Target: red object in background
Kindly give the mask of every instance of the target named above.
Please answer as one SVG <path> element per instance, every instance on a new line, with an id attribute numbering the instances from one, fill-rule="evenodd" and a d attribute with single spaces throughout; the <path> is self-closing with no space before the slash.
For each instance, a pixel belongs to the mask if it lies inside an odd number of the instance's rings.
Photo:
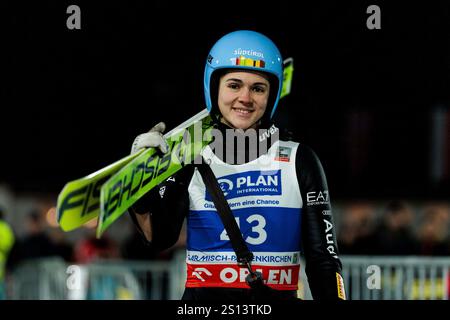
<path id="1" fill-rule="evenodd" d="M 447 277 L 447 293 L 448 295 L 447 300 L 450 300 L 450 271 Z"/>
<path id="2" fill-rule="evenodd" d="M 110 240 L 105 238 L 98 239 L 94 237 L 92 238 L 84 239 L 80 241 L 77 245 L 75 249 L 75 261 L 78 263 L 88 263 L 98 259 L 113 259 L 119 257 L 118 250 L 116 244 Z"/>

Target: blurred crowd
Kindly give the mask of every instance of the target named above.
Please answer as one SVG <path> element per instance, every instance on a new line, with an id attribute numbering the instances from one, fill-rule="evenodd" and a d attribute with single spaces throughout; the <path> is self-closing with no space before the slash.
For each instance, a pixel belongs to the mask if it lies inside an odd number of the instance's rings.
<path id="1" fill-rule="evenodd" d="M 381 207 L 373 204 L 364 202 L 347 205 L 343 207 L 338 236 L 338 241 L 341 254 L 350 255 L 381 255 L 402 256 L 407 255 L 430 256 L 450 256 L 450 235 L 449 231 L 450 221 L 450 206 L 446 203 L 428 203 L 422 206 L 414 205 L 406 201 L 397 200 L 388 202 Z"/>

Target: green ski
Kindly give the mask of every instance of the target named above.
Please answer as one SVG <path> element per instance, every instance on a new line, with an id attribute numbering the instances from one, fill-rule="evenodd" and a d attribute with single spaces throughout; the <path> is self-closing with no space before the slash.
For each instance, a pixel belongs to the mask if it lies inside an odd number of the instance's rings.
<path id="1" fill-rule="evenodd" d="M 213 128 L 214 121 L 209 117 L 209 113 L 206 109 L 201 112 L 175 129 L 168 135 L 167 140 L 169 147 L 169 152 L 164 155 L 160 155 L 154 148 L 150 148 L 133 160 L 107 181 L 101 188 L 100 202 L 101 204 L 99 222 L 97 228 L 97 238 L 134 203 L 154 187 L 164 181 L 178 171 L 185 165 L 192 163 L 200 154 L 201 150 L 212 141 L 212 136 L 209 130 Z"/>
<path id="2" fill-rule="evenodd" d="M 57 220 L 59 224 L 64 231 L 70 231 L 79 227 L 91 220 L 98 217 L 100 205 L 100 188 L 105 182 L 125 165 L 138 156 L 144 151 L 128 156 L 108 166 L 80 179 L 68 182 L 60 193 L 57 200 Z"/>
<path id="3" fill-rule="evenodd" d="M 147 150 L 143 150 L 119 160 L 112 164 L 85 177 L 67 183 L 58 196 L 57 205 L 57 220 L 59 224 L 64 231 L 70 231 L 80 227 L 91 220 L 97 218 L 100 213 L 100 189 L 104 183 L 131 161 L 147 151 L 153 150 L 152 153 L 156 151 L 152 148 Z M 183 136 L 185 129 L 191 125 L 193 130 L 194 121 L 210 119 L 209 114 L 205 109 L 163 136 L 168 140 L 173 142 Z M 172 143 L 170 148 L 177 148 L 176 144 Z M 157 154 L 154 158 L 157 162 L 159 158 Z M 155 179 L 161 183 L 164 179 Z"/>

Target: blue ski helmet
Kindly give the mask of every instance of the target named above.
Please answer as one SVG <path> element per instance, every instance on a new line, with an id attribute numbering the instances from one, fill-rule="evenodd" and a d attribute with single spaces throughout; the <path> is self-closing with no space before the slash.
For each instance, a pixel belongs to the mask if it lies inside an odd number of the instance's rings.
<path id="1" fill-rule="evenodd" d="M 204 91 L 207 109 L 210 113 L 218 111 L 217 101 L 218 87 L 217 70 L 226 69 L 247 69 L 265 73 L 269 75 L 271 86 L 267 110 L 264 117 L 272 118 L 274 114 L 278 104 L 283 81 L 283 61 L 280 53 L 277 47 L 269 38 L 262 34 L 257 32 L 246 30 L 241 30 L 227 34 L 217 41 L 212 48 L 207 58 L 204 75 Z"/>

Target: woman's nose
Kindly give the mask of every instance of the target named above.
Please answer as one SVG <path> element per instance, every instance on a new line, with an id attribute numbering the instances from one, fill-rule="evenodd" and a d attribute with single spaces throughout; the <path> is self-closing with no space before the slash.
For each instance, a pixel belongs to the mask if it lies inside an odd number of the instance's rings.
<path id="1" fill-rule="evenodd" d="M 247 103 L 251 102 L 251 92 L 248 88 L 244 87 L 243 87 L 240 93 L 239 97 L 239 101 L 242 103 Z"/>

